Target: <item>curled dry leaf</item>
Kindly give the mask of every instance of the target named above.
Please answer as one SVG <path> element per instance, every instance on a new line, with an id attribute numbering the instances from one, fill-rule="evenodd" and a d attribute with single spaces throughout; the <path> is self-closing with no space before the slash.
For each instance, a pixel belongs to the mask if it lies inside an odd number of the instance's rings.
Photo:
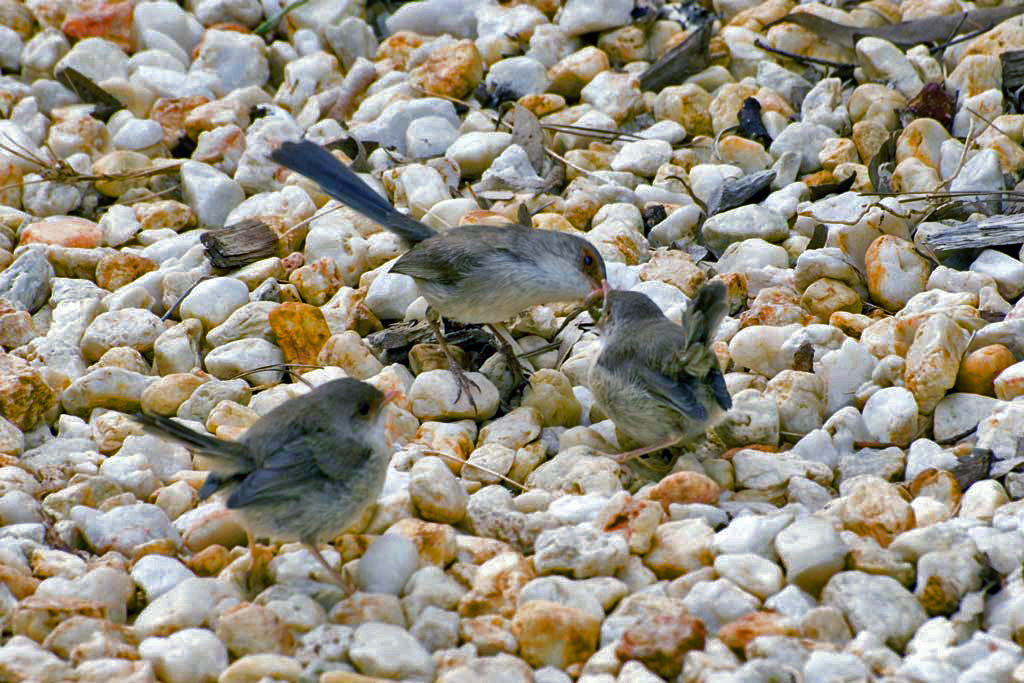
<path id="1" fill-rule="evenodd" d="M 1014 6 L 983 9 L 877 27 L 862 27 L 840 24 L 807 12 L 792 12 L 780 21 L 795 23 L 813 32 L 822 38 L 851 49 L 861 37 L 881 38 L 901 47 L 911 47 L 918 44 L 949 41 L 957 35 L 987 30 L 1004 21 L 1024 12 L 1024 6 Z"/>

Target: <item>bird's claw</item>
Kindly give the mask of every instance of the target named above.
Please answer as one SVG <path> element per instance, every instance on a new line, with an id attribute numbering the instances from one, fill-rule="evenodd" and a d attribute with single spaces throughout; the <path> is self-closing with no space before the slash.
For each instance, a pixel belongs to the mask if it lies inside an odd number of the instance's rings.
<path id="1" fill-rule="evenodd" d="M 479 409 L 473 395 L 473 390 L 480 391 L 480 387 L 475 381 L 470 378 L 466 372 L 454 359 L 450 359 L 449 364 L 449 369 L 453 374 L 455 378 L 457 388 L 457 392 L 455 402 L 458 403 L 465 392 L 475 413 L 479 413 Z"/>
<path id="2" fill-rule="evenodd" d="M 679 438 L 669 438 L 651 445 L 620 453 L 609 455 L 613 460 L 620 465 L 625 464 L 629 461 L 647 455 L 657 453 L 678 443 Z"/>
<path id="3" fill-rule="evenodd" d="M 530 374 L 518 358 L 514 349 L 510 346 L 506 345 L 502 347 L 502 352 L 505 356 L 507 367 L 512 376 L 513 385 L 512 390 L 512 395 L 523 385 L 527 383 Z"/>

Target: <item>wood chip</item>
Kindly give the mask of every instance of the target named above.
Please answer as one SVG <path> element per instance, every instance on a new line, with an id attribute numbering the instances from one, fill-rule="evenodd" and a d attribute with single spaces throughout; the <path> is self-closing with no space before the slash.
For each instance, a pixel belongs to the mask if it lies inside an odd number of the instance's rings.
<path id="1" fill-rule="evenodd" d="M 1002 66 L 1003 89 L 1013 92 L 1024 85 L 1024 50 L 1015 50 L 1001 53 L 1000 58 Z"/>
<path id="2" fill-rule="evenodd" d="M 972 249 L 999 245 L 1018 244 L 1024 242 L 1024 213 L 1014 215 L 997 215 L 976 221 L 964 221 L 954 225 L 944 232 L 926 235 L 924 241 L 930 248 L 938 250 Z"/>
<path id="3" fill-rule="evenodd" d="M 207 257 L 215 267 L 228 269 L 241 267 L 276 254 L 278 239 L 276 233 L 263 221 L 256 219 L 248 219 L 220 229 L 208 231 L 200 236 L 200 240 L 206 250 Z"/>
<path id="4" fill-rule="evenodd" d="M 720 192 L 716 192 L 710 199 L 708 203 L 708 215 L 711 216 L 724 211 L 742 206 L 749 203 L 768 190 L 776 175 L 775 171 L 766 170 L 727 180 L 721 185 Z"/>

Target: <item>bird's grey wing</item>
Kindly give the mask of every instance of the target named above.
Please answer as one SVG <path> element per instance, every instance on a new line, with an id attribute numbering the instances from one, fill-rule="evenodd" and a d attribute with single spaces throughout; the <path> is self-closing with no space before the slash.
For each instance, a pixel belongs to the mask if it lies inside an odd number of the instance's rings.
<path id="1" fill-rule="evenodd" d="M 240 507 L 290 497 L 301 497 L 309 484 L 314 481 L 326 479 L 338 481 L 352 475 L 353 466 L 363 461 L 371 455 L 371 448 L 359 440 L 347 435 L 340 435 L 326 431 L 318 431 L 288 442 L 264 460 L 261 466 L 245 477 L 229 498 L 228 507 Z M 324 448 L 324 444 L 330 444 L 330 448 Z"/>
<path id="2" fill-rule="evenodd" d="M 408 275 L 412 277 L 445 285 L 454 285 L 504 247 L 501 229 L 488 226 L 468 226 L 451 230 L 436 238 L 432 238 L 417 245 L 397 260 L 390 271 Z"/>
<path id="3" fill-rule="evenodd" d="M 610 345 L 599 357 L 598 362 L 610 371 L 629 377 L 643 389 L 662 399 L 684 415 L 696 420 L 705 420 L 707 416 L 706 410 L 701 404 L 696 393 L 698 380 L 684 373 L 673 373 L 664 366 L 671 366 L 671 353 L 665 347 L 668 340 L 663 337 L 656 337 L 652 347 L 645 347 L 638 353 L 635 349 L 629 350 Z"/>
<path id="4" fill-rule="evenodd" d="M 316 475 L 308 469 L 297 467 L 267 469 L 263 468 L 257 469 L 245 476 L 227 499 L 227 508 L 239 508 L 257 504 L 276 502 L 291 498 L 301 499 L 310 483 L 316 480 Z"/>
<path id="5" fill-rule="evenodd" d="M 668 402 L 683 414 L 693 419 L 702 421 L 707 419 L 707 412 L 699 400 L 696 392 L 697 380 L 690 376 L 686 376 L 675 378 L 668 376 L 657 370 L 646 366 L 641 366 L 637 372 L 645 379 L 650 390 Z"/>
<path id="6" fill-rule="evenodd" d="M 307 450 L 309 446 L 304 439 L 292 442 L 265 460 L 261 466 L 246 475 L 232 492 L 227 501 L 228 508 L 238 508 L 256 504 L 268 503 L 290 498 L 301 498 L 309 485 L 320 475 Z"/>
<path id="7" fill-rule="evenodd" d="M 317 450 L 314 455 L 317 466 L 322 476 L 335 480 L 342 480 L 351 476 L 354 468 L 371 457 L 373 450 L 364 440 L 357 439 L 349 435 L 334 435 L 333 441 L 334 447 L 328 451 L 324 450 Z"/>
<path id="8" fill-rule="evenodd" d="M 724 376 L 719 369 L 713 369 L 708 375 L 706 379 L 715 397 L 716 401 L 723 410 L 729 410 L 732 406 L 732 401 L 731 396 L 727 388 Z"/>

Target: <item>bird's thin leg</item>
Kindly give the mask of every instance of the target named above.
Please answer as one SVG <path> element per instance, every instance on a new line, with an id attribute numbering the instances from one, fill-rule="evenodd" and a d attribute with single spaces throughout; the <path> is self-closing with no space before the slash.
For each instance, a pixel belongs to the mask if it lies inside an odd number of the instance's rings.
<path id="1" fill-rule="evenodd" d="M 268 568 L 270 562 L 273 557 L 271 550 L 268 546 L 258 544 L 256 536 L 250 531 L 246 530 L 249 559 L 249 567 L 245 582 L 245 589 L 252 594 L 258 594 L 269 585 Z"/>
<path id="2" fill-rule="evenodd" d="M 518 356 L 524 352 L 519 346 L 504 325 L 500 323 L 495 323 L 489 325 L 495 337 L 498 341 L 507 364 L 512 375 L 514 384 L 513 389 L 517 388 L 526 382 L 528 375 Z"/>
<path id="3" fill-rule="evenodd" d="M 331 579 L 339 585 L 348 594 L 354 593 L 354 586 L 337 570 L 330 566 L 315 544 L 310 543 L 303 544 L 308 548 L 318 562 L 327 572 Z"/>
<path id="4" fill-rule="evenodd" d="M 618 454 L 609 456 L 618 463 L 623 464 L 632 459 L 668 448 L 682 440 L 678 437 L 670 437 L 654 444 L 648 446 Z"/>
<path id="5" fill-rule="evenodd" d="M 461 399 L 462 393 L 466 393 L 475 412 L 480 412 L 473 396 L 473 389 L 480 390 L 479 385 L 470 378 L 458 362 L 447 343 L 439 322 L 440 316 L 430 308 L 426 318 L 436 339 L 448 361 L 450 370 L 455 377 L 458 392 L 456 398 L 456 403 Z"/>

